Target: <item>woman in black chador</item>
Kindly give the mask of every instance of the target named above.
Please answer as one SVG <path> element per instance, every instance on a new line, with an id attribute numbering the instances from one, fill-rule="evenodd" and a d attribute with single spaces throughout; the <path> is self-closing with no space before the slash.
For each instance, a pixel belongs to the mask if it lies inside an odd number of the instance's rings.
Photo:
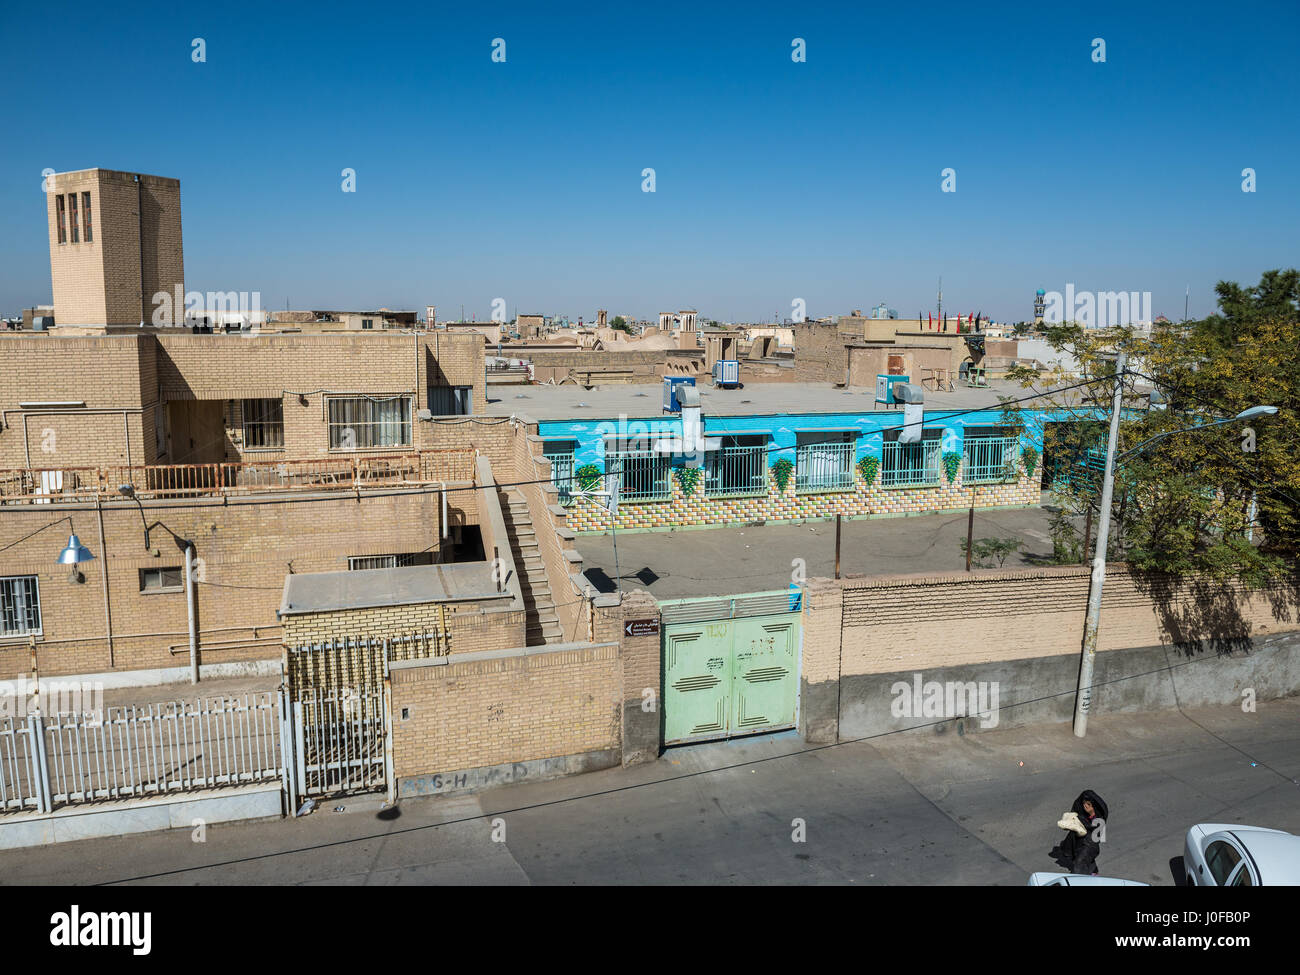
<path id="1" fill-rule="evenodd" d="M 1067 831 L 1065 837 L 1049 854 L 1060 866 L 1074 874 L 1097 875 L 1096 860 L 1100 852 L 1098 827 L 1109 821 L 1108 807 L 1099 795 L 1091 790 L 1084 790 L 1074 802 L 1070 813 L 1064 815 L 1058 825 Z"/>

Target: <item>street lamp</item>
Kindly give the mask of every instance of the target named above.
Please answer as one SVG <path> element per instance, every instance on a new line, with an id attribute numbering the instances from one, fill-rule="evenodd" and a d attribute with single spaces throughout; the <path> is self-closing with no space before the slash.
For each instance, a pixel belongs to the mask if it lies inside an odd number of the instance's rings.
<path id="1" fill-rule="evenodd" d="M 1126 354 L 1121 350 L 1116 357 L 1116 381 L 1108 434 L 1106 461 L 1100 503 L 1100 518 L 1092 569 L 1073 726 L 1075 736 L 1081 738 L 1086 735 L 1088 716 L 1091 705 L 1092 685 L 1097 644 L 1114 482 L 1114 472 L 1118 460 L 1131 455 L 1168 436 L 1277 413 L 1276 406 L 1256 406 L 1244 410 L 1235 416 L 1164 433 L 1143 442 L 1118 457 L 1116 452 L 1123 395 L 1123 379 L 1125 374 Z"/>

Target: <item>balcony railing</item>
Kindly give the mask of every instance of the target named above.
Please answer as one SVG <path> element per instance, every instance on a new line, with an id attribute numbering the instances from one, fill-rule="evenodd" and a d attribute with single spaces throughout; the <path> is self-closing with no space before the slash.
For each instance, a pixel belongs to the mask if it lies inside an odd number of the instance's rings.
<path id="1" fill-rule="evenodd" d="M 1002 483 L 1016 480 L 1018 472 L 1016 450 L 1019 444 L 1019 437 L 971 438 L 966 440 L 964 446 L 964 460 L 963 483 L 972 484 Z"/>
<path id="2" fill-rule="evenodd" d="M 442 482 L 472 482 L 474 475 L 474 450 L 457 448 L 388 455 L 334 456 L 318 459 L 226 463 L 11 469 L 0 471 L 0 504 L 69 502 L 121 497 L 120 488 L 129 484 L 135 496 L 144 499 L 235 496 L 287 492 L 351 491 Z"/>

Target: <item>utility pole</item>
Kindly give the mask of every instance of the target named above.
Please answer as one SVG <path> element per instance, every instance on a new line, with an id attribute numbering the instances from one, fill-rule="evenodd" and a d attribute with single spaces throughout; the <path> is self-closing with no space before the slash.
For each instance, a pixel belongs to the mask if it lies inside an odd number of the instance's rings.
<path id="1" fill-rule="evenodd" d="M 1096 544 L 1094 552 L 1081 661 L 1078 680 L 1073 728 L 1075 736 L 1081 738 L 1086 735 L 1088 716 L 1091 705 L 1094 665 L 1097 648 L 1103 585 L 1104 581 L 1120 417 L 1122 406 L 1126 353 L 1121 349 L 1116 355 L 1115 366 L 1116 373 L 1108 438 Z"/>

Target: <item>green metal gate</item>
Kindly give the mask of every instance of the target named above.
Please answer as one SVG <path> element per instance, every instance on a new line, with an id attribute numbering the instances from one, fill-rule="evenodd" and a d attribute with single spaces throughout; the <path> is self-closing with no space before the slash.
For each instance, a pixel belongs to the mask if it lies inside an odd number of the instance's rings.
<path id="1" fill-rule="evenodd" d="M 660 602 L 663 648 L 663 736 L 665 745 L 693 742 L 794 727 L 797 720 L 799 667 L 801 643 L 801 592 L 792 591 L 719 598 L 675 600 Z"/>

